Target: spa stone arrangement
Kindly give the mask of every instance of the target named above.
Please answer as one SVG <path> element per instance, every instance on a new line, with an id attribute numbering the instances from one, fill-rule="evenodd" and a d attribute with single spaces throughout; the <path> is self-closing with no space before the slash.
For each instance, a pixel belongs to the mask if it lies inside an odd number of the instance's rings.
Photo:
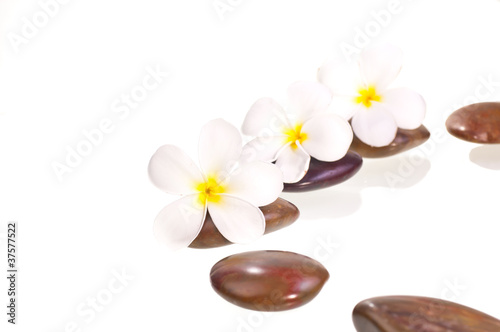
<path id="1" fill-rule="evenodd" d="M 330 59 L 319 68 L 316 82 L 299 81 L 290 85 L 287 91 L 288 101 L 284 106 L 269 97 L 259 99 L 251 106 L 242 123 L 241 131 L 223 119 L 210 120 L 201 130 L 198 149 L 198 164 L 175 145 L 164 145 L 157 150 L 150 160 L 148 171 L 152 183 L 163 191 L 181 197 L 160 211 L 154 222 L 154 232 L 157 239 L 173 250 L 185 248 L 208 249 L 234 244 L 249 244 L 265 234 L 277 231 L 296 222 L 300 216 L 299 207 L 279 197 L 282 192 L 302 192 L 318 190 L 339 184 L 355 176 L 363 164 L 363 158 L 386 158 L 414 148 L 429 140 L 430 132 L 422 125 L 426 111 L 426 104 L 423 97 L 409 88 L 391 86 L 402 68 L 403 58 L 401 50 L 393 45 L 382 45 L 362 51 L 356 63 L 349 64 Z M 329 271 L 320 263 L 302 254 L 284 251 L 268 250 L 236 254 L 222 259 L 214 265 L 209 274 L 212 287 L 222 298 L 242 308 L 260 311 L 281 311 L 295 309 L 312 301 L 329 279 Z M 442 300 L 408 296 L 385 296 L 362 301 L 353 310 L 353 323 L 358 332 L 400 332 L 404 331 L 437 332 L 469 332 L 500 331 L 500 321 L 473 309 Z M 480 144 L 500 144 L 500 103 L 478 103 L 461 108 L 449 116 L 445 126 L 450 134 L 460 139 Z M 242 134 L 250 139 L 244 145 Z"/>

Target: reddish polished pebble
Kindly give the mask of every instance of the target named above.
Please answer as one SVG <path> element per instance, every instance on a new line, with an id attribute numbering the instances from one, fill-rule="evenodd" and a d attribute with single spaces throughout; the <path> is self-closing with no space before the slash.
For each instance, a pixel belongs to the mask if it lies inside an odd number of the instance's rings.
<path id="1" fill-rule="evenodd" d="M 233 255 L 223 259 L 213 266 L 210 275 L 212 287 L 221 297 L 236 305 L 247 309 L 259 311 L 282 311 L 297 308 L 309 302 L 318 294 L 329 277 L 328 271 L 318 262 L 308 257 L 296 253 L 279 251 L 255 251 Z"/>
<path id="2" fill-rule="evenodd" d="M 299 218 L 300 213 L 297 207 L 293 204 L 283 199 L 279 198 L 277 200 L 269 205 L 260 208 L 263 213 L 266 220 L 266 225 L 265 234 L 273 232 L 286 227 L 294 223 Z M 223 237 L 216 227 L 208 213 L 204 224 L 198 236 L 189 246 L 190 248 L 204 249 L 220 247 L 232 244 L 232 243 Z"/>
<path id="3" fill-rule="evenodd" d="M 424 297 L 404 296 L 391 296 L 370 299 L 359 303 L 355 308 L 353 314 L 353 322 L 358 332 L 489 332 L 500 331 L 500 321 L 490 316 L 478 311 L 452 302 Z"/>
<path id="4" fill-rule="evenodd" d="M 398 129 L 395 139 L 388 146 L 380 147 L 375 147 L 365 144 L 355 136 L 351 145 L 350 149 L 357 152 L 364 158 L 383 158 L 398 154 L 416 147 L 422 144 L 428 140 L 430 136 L 429 132 L 423 125 L 418 128 L 413 130 Z"/>
<path id="5" fill-rule="evenodd" d="M 356 174 L 361 168 L 363 161 L 361 157 L 357 152 L 349 151 L 346 156 L 339 160 L 334 162 L 325 162 L 312 158 L 311 159 L 309 168 L 305 176 L 298 183 L 285 183 L 284 188 L 284 192 L 303 192 L 316 190 L 334 186 L 347 180 Z"/>
<path id="6" fill-rule="evenodd" d="M 449 133 L 458 138 L 470 142 L 487 144 L 500 143 L 500 102 L 485 102 L 483 103 L 471 104 L 456 111 L 449 116 L 446 122 L 446 127 Z"/>

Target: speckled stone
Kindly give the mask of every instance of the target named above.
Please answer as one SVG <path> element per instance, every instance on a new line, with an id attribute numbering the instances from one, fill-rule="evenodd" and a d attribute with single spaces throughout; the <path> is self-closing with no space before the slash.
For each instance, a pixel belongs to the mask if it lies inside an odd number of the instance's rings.
<path id="1" fill-rule="evenodd" d="M 260 208 L 264 215 L 266 220 L 266 225 L 265 234 L 267 234 L 284 228 L 294 223 L 299 218 L 300 213 L 297 207 L 293 204 L 283 199 L 279 198 L 277 200 L 269 205 Z M 192 248 L 201 249 L 215 248 L 232 244 L 231 242 L 224 238 L 220 232 L 218 231 L 208 212 L 205 222 L 201 231 L 197 238 L 188 246 Z"/>
<path id="2" fill-rule="evenodd" d="M 223 259 L 213 266 L 210 275 L 212 287 L 221 297 L 236 305 L 247 309 L 259 311 L 282 311 L 297 308 L 309 302 L 318 294 L 329 277 L 328 271 L 318 262 L 308 257 L 291 252 L 275 251 L 255 251 L 233 255 Z"/>
<path id="3" fill-rule="evenodd" d="M 391 296 L 370 299 L 359 303 L 355 308 L 353 314 L 353 322 L 358 332 L 489 332 L 500 331 L 500 321 L 479 311 L 454 303 L 442 300 L 422 297 L 406 296 Z"/>
<path id="4" fill-rule="evenodd" d="M 451 114 L 446 121 L 446 127 L 449 133 L 458 138 L 467 141 L 475 143 L 492 144 L 496 144 L 500 143 L 500 102 L 485 102 L 470 105 L 463 107 Z"/>
<path id="5" fill-rule="evenodd" d="M 349 150 L 345 157 L 335 162 L 325 162 L 312 158 L 311 159 L 308 171 L 304 177 L 298 183 L 285 183 L 284 188 L 284 192 L 303 192 L 316 190 L 334 186 L 347 180 L 356 174 L 361 168 L 363 161 L 361 157 L 358 153 Z"/>
<path id="6" fill-rule="evenodd" d="M 429 139 L 430 135 L 429 131 L 423 125 L 418 128 L 413 130 L 398 129 L 395 139 L 388 146 L 380 147 L 375 147 L 365 144 L 355 136 L 351 145 L 350 149 L 357 152 L 364 158 L 382 158 L 392 156 L 406 151 L 416 147 L 424 143 Z"/>

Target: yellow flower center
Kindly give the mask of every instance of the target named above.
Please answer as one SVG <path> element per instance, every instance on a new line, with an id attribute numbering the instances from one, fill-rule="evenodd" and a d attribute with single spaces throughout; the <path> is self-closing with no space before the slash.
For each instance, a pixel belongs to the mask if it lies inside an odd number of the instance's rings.
<path id="1" fill-rule="evenodd" d="M 221 194 L 225 192 L 225 188 L 216 181 L 215 177 L 208 177 L 208 181 L 200 183 L 196 185 L 196 189 L 199 193 L 198 199 L 201 204 L 205 204 L 207 201 L 213 203 L 218 203 L 221 199 L 220 193 Z"/>
<path id="2" fill-rule="evenodd" d="M 297 141 L 302 144 L 307 138 L 307 134 L 302 132 L 302 124 L 298 124 L 293 128 L 286 128 L 283 133 L 286 137 L 285 143 L 287 143 L 292 142 L 290 146 L 294 149 L 298 149 L 297 142 Z"/>
<path id="3" fill-rule="evenodd" d="M 381 101 L 382 97 L 376 93 L 376 90 L 374 86 L 370 86 L 367 88 L 362 88 L 358 90 L 359 96 L 355 98 L 355 101 L 360 104 L 364 104 L 364 106 L 368 108 L 372 106 L 372 101 L 379 102 Z"/>

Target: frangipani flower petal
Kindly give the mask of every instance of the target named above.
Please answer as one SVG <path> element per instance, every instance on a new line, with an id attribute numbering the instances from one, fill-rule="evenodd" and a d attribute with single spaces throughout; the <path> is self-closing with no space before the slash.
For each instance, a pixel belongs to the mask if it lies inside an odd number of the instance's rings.
<path id="1" fill-rule="evenodd" d="M 363 106 L 362 104 L 354 103 L 353 101 L 354 97 L 334 96 L 328 110 L 332 113 L 338 115 L 344 119 L 347 120 L 351 119 L 354 114 L 360 110 Z"/>
<path id="2" fill-rule="evenodd" d="M 397 131 L 397 126 L 404 129 L 415 129 L 420 126 L 425 115 L 425 103 L 421 96 L 408 89 L 387 90 L 388 86 L 395 80 L 401 69 L 403 57 L 401 49 L 389 44 L 382 45 L 363 50 L 358 61 L 359 67 L 357 73 L 353 71 L 352 65 L 331 61 L 325 63 L 318 72 L 318 80 L 330 87 L 334 94 L 329 110 L 347 120 L 351 118 L 354 133 L 360 140 L 369 145 L 376 147 L 386 146 L 393 141 Z M 352 90 L 352 81 L 357 82 L 360 76 L 362 81 Z"/>
<path id="3" fill-rule="evenodd" d="M 403 55 L 401 49 L 390 44 L 386 44 L 364 50 L 360 56 L 360 70 L 367 86 L 375 86 L 379 93 L 383 92 L 387 87 L 391 83 L 396 79 L 401 69 L 403 61 Z"/>
<path id="4" fill-rule="evenodd" d="M 154 233 L 156 238 L 162 243 L 174 250 L 186 247 L 197 237 L 202 228 L 206 214 L 206 207 L 198 202 L 199 194 L 192 194 L 183 197 L 162 209 L 156 218 L 154 224 Z"/>
<path id="5" fill-rule="evenodd" d="M 244 160 L 260 160 L 269 162 L 274 160 L 283 173 L 283 182 L 288 183 L 294 183 L 303 178 L 309 168 L 310 154 L 304 148 L 302 144 L 310 139 L 310 143 L 304 143 L 318 159 L 330 161 L 337 160 L 344 156 L 352 140 L 353 135 L 347 120 L 335 115 L 324 117 L 332 100 L 332 93 L 328 87 L 318 82 L 299 81 L 291 85 L 288 89 L 289 107 L 286 114 L 287 119 L 285 127 L 274 135 L 259 135 L 244 147 Z M 265 103 L 261 98 L 248 113 L 243 127 L 246 133 L 251 133 L 250 128 L 262 127 L 262 123 L 269 120 L 269 116 L 264 115 L 263 109 L 267 109 L 267 114 L 272 113 L 268 110 L 282 110 L 275 103 L 265 99 Z M 339 138 L 341 134 L 345 134 L 348 129 L 347 136 Z M 320 118 L 313 122 L 316 117 Z M 255 123 L 260 126 L 252 125 Z"/>
<path id="6" fill-rule="evenodd" d="M 270 98 L 261 98 L 252 105 L 246 116 L 242 127 L 242 131 L 245 135 L 262 137 L 263 136 L 274 136 L 274 135 L 282 132 L 284 128 L 290 127 L 290 126 L 283 108 L 274 100 Z"/>
<path id="7" fill-rule="evenodd" d="M 338 60 L 332 59 L 326 61 L 319 69 L 317 75 L 318 81 L 327 86 L 335 96 L 355 96 L 360 86 L 364 85 L 364 82 L 360 74 L 359 64 L 357 62 L 349 63 L 341 62 Z"/>
<path id="8" fill-rule="evenodd" d="M 280 150 L 284 147 L 287 137 L 283 135 L 283 136 L 262 137 L 258 137 L 254 139 L 248 143 L 243 147 L 242 157 L 243 161 L 259 161 L 270 162 L 275 161 L 278 154 Z"/>
<path id="9" fill-rule="evenodd" d="M 155 235 L 161 242 L 174 249 L 186 247 L 197 237 L 203 226 L 208 209 L 215 225 L 224 237 L 234 243 L 244 243 L 252 241 L 264 234 L 265 226 L 265 217 L 257 206 L 270 204 L 276 200 L 283 188 L 283 177 L 277 166 L 259 161 L 250 162 L 242 160 L 241 135 L 235 127 L 223 120 L 213 120 L 203 127 L 199 142 L 199 157 L 204 173 L 197 169 L 191 159 L 175 146 L 167 145 L 160 148 L 151 159 L 149 170 L 153 182 L 160 188 L 170 192 L 185 194 L 182 198 L 167 206 L 158 214 L 154 226 Z M 286 137 L 282 137 L 279 142 L 283 147 L 286 143 Z"/>
<path id="10" fill-rule="evenodd" d="M 344 157 L 349 148 L 353 138 L 353 133 L 351 127 L 347 121 L 340 117 L 334 114 L 321 114 L 311 119 L 304 124 L 302 131 L 307 134 L 307 138 L 301 144 L 306 152 L 313 157 L 319 160 L 330 162 L 336 161 Z"/>
<path id="11" fill-rule="evenodd" d="M 362 109 L 353 116 L 352 123 L 353 131 L 360 140 L 369 145 L 376 147 L 386 146 L 392 142 L 396 136 L 397 126 L 392 114 L 379 103 L 375 102 L 369 109 Z"/>
<path id="12" fill-rule="evenodd" d="M 299 123 L 303 124 L 304 122 L 318 114 L 326 111 L 331 101 L 332 95 L 330 90 L 322 84 L 315 82 L 300 81 L 290 85 L 287 92 L 288 98 L 288 110 L 290 114 L 294 116 L 295 123 L 292 123 L 292 125 Z"/>
<path id="13" fill-rule="evenodd" d="M 275 201 L 283 189 L 283 177 L 279 168 L 272 164 L 259 161 L 250 163 L 242 164 L 227 178 L 224 184 L 226 194 L 242 199 L 257 207 L 268 205 Z"/>
<path id="14" fill-rule="evenodd" d="M 301 180 L 307 172 L 309 168 L 310 156 L 305 152 L 300 143 L 295 143 L 295 147 L 293 144 L 290 144 L 281 150 L 276 161 L 276 165 L 280 168 L 283 173 L 283 179 L 285 183 L 295 183 Z"/>
<path id="15" fill-rule="evenodd" d="M 245 244 L 256 240 L 264 234 L 266 222 L 263 213 L 256 207 L 249 203 L 241 199 L 227 195 L 221 195 L 221 200 L 216 203 L 208 203 L 208 210 L 216 227 L 223 236 L 228 240 L 234 243 Z"/>
<path id="16" fill-rule="evenodd" d="M 418 128 L 422 124 L 426 111 L 426 103 L 422 96 L 410 89 L 406 88 L 396 88 L 394 89 L 390 89 L 385 92 L 382 100 L 384 107 L 388 109 L 392 114 L 396 122 L 397 126 L 403 129 L 410 129 L 410 130 Z"/>
<path id="17" fill-rule="evenodd" d="M 196 184 L 204 181 L 201 172 L 189 156 L 176 146 L 170 145 L 164 145 L 158 149 L 152 157 L 149 163 L 148 170 L 149 176 L 154 185 L 160 189 L 168 193 L 181 195 L 186 194 L 190 194 L 195 192 Z"/>
<path id="18" fill-rule="evenodd" d="M 240 157 L 242 150 L 242 139 L 238 130 L 231 124 L 221 119 L 217 119 L 209 122 L 202 129 L 199 141 L 199 158 L 201 167 L 206 177 L 215 177 L 220 178 L 229 173 L 232 169 Z"/>

